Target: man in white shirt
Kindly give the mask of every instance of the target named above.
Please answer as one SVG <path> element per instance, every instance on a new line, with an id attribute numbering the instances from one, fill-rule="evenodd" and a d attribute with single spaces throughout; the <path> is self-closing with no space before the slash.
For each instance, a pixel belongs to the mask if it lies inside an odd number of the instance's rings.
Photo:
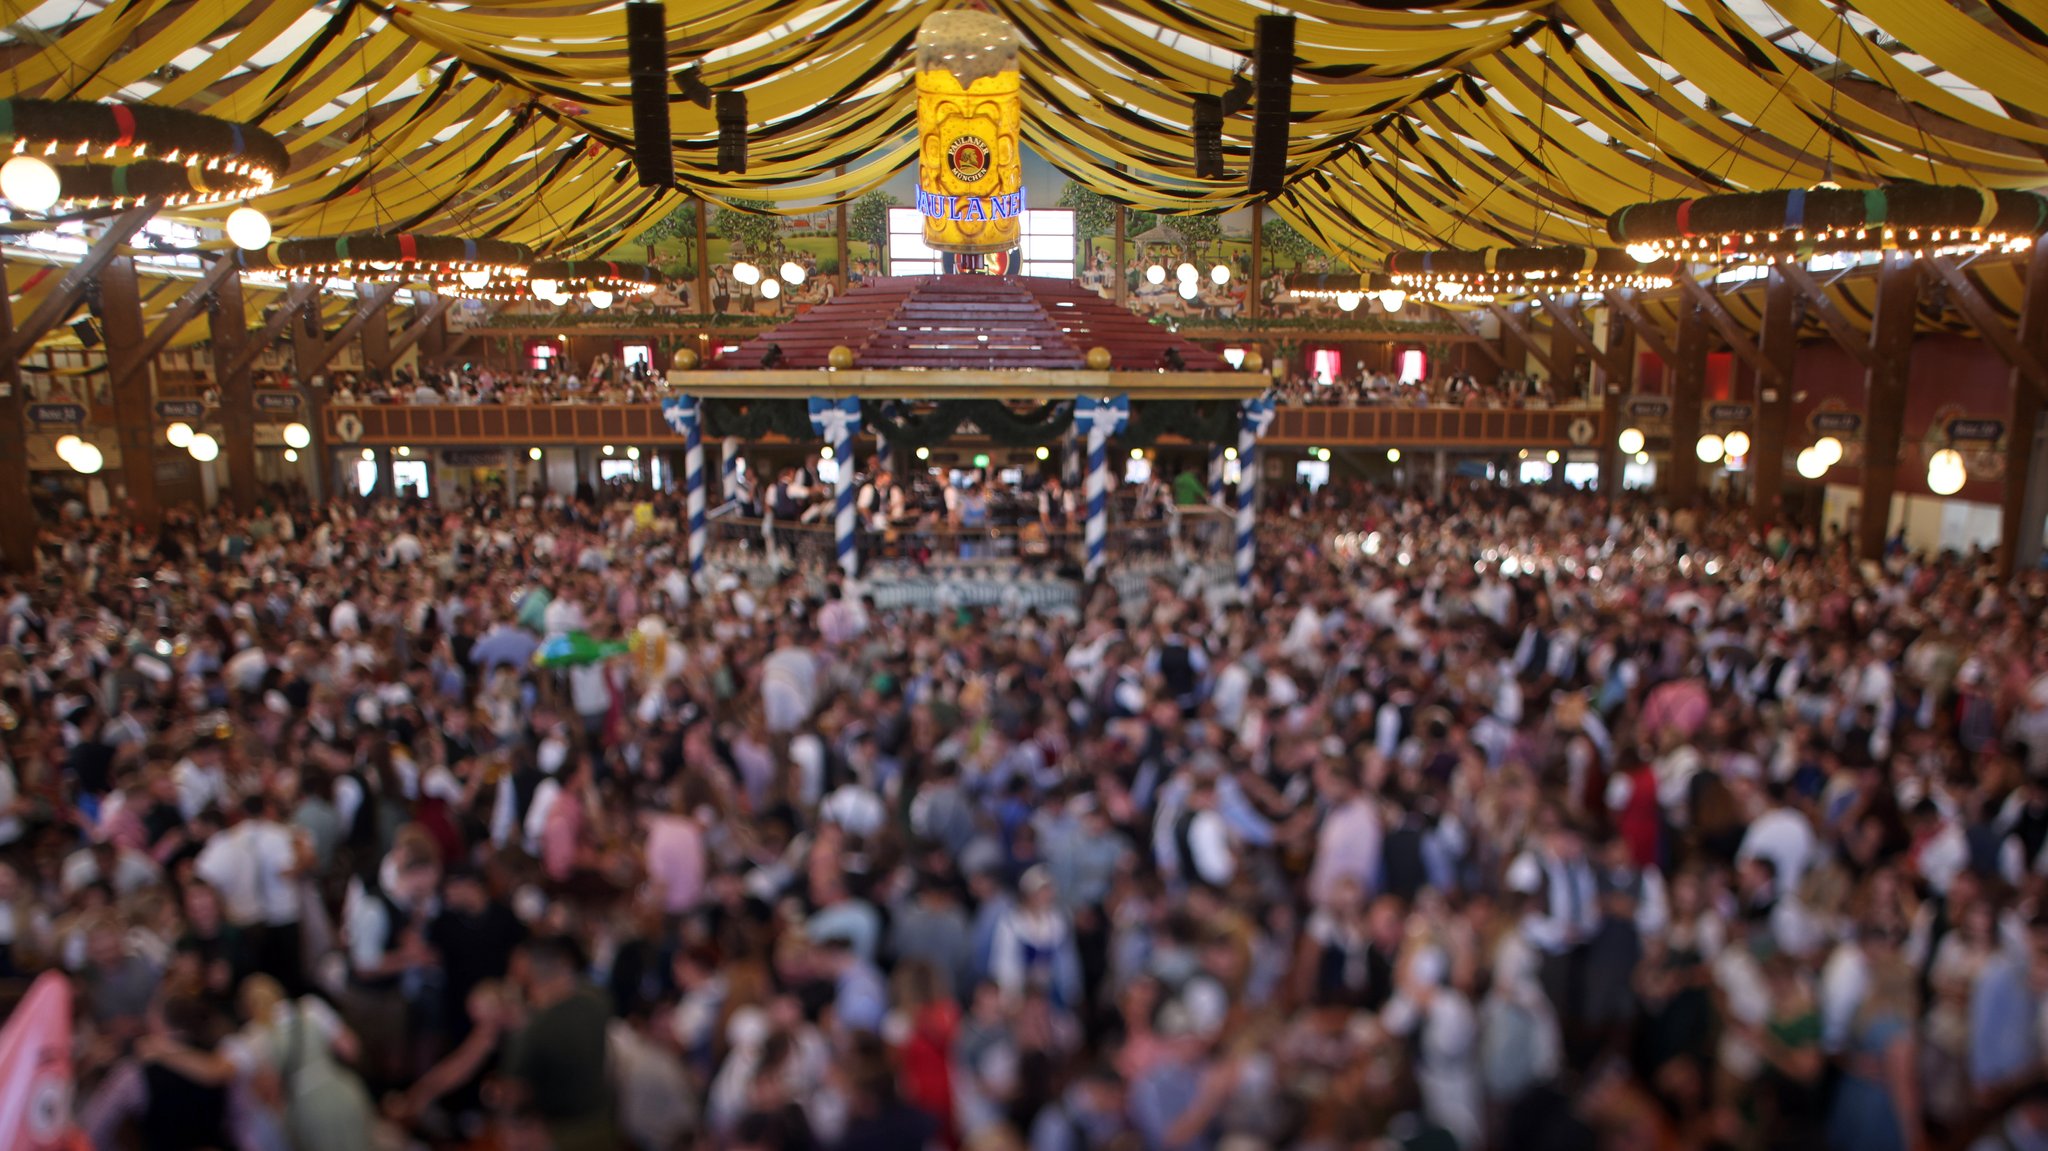
<path id="1" fill-rule="evenodd" d="M 195 860 L 194 872 L 219 893 L 225 918 L 250 938 L 255 969 L 275 978 L 288 989 L 302 988 L 305 982 L 300 942 L 299 846 L 293 832 L 277 821 L 267 796 L 256 795 L 243 800 L 243 819 L 209 839 Z"/>
<path id="2" fill-rule="evenodd" d="M 188 824 L 208 808 L 226 802 L 227 782 L 222 753 L 218 744 L 209 736 L 203 738 L 192 747 L 189 753 L 174 766 L 172 773 L 177 792 L 177 803 L 182 817 Z"/>
<path id="3" fill-rule="evenodd" d="M 1779 893 L 1796 891 L 1813 858 L 1816 846 L 1814 833 L 1805 816 L 1784 803 L 1784 784 L 1773 781 L 1762 785 L 1764 790 L 1752 800 L 1752 820 L 1737 852 L 1738 863 L 1761 854 L 1773 864 Z M 1748 785 L 1755 788 L 1755 780 Z"/>

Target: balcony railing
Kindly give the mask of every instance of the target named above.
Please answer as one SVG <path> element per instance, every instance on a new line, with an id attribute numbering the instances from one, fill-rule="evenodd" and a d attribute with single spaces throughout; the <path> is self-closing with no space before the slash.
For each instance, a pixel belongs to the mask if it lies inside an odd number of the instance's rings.
<path id="1" fill-rule="evenodd" d="M 435 445 L 585 446 L 680 441 L 664 421 L 657 404 L 434 405 L 329 405 L 325 413 L 329 444 L 362 446 Z M 1284 446 L 1384 445 L 1405 447 L 1482 448 L 1520 447 L 1565 448 L 1598 445 L 1609 435 L 1599 408 L 1509 409 L 1391 406 L 1346 408 L 1282 407 L 1264 442 Z"/>

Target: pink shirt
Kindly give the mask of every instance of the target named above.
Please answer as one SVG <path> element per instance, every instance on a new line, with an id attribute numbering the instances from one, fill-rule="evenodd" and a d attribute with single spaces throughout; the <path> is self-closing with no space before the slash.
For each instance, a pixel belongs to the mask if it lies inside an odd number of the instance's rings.
<path id="1" fill-rule="evenodd" d="M 541 852 L 543 867 L 550 878 L 558 882 L 565 881 L 573 874 L 583 822 L 583 804 L 573 789 L 564 788 L 547 813 L 541 840 Z"/>
<path id="2" fill-rule="evenodd" d="M 706 867 L 702 832 L 693 819 L 661 814 L 650 819 L 645 844 L 648 878 L 662 885 L 664 911 L 670 914 L 682 914 L 692 910 L 701 895 Z"/>

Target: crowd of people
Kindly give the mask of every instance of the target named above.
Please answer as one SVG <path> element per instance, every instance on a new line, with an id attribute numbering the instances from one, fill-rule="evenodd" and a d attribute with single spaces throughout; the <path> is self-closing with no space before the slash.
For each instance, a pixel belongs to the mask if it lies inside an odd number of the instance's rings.
<path id="1" fill-rule="evenodd" d="M 1295 371 L 1275 380 L 1275 393 L 1281 403 L 1298 406 L 1339 407 L 1394 406 L 1437 406 L 1491 408 L 1543 408 L 1582 401 L 1580 385 L 1561 396 L 1546 378 L 1524 372 L 1501 372 L 1486 381 L 1468 372 L 1457 371 L 1407 380 L 1360 365 L 1350 374 L 1321 377 Z"/>
<path id="2" fill-rule="evenodd" d="M 1075 614 L 877 611 L 835 574 L 802 571 L 773 586 L 690 578 L 678 550 L 673 493 L 439 510 L 379 501 L 171 517 L 159 533 L 92 519 L 46 533 L 39 569 L 0 584 L 0 977 L 65 970 L 77 989 L 79 1119 L 96 1147 L 302 1151 L 396 1145 L 743 1150 L 962 1148 L 1086 1151 L 1644 1148 L 2031 1149 L 2048 1141 L 2048 917 L 2037 904 L 2048 867 L 2048 582 L 1998 582 L 1975 557 L 1898 556 L 1879 568 L 1799 526 L 1572 492 L 1460 484 L 1440 502 L 1346 483 L 1265 524 L 1252 592 L 1159 582 L 1132 596 L 1095 584 Z"/>

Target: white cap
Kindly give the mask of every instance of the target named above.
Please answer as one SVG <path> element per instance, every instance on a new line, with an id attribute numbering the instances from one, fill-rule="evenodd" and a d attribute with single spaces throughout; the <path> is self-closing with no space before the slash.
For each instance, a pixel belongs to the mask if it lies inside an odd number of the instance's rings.
<path id="1" fill-rule="evenodd" d="M 1524 853 L 1511 862 L 1504 877 L 1504 883 L 1508 890 L 1521 894 L 1533 894 L 1541 889 L 1543 878 L 1542 868 L 1531 854 Z"/>

